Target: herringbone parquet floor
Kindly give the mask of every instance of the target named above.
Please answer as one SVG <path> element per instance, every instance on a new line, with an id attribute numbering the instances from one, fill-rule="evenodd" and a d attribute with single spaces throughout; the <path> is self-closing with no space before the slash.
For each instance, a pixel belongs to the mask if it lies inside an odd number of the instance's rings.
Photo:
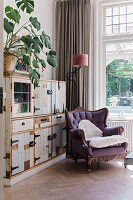
<path id="1" fill-rule="evenodd" d="M 133 200 L 133 168 L 132 166 L 125 169 L 122 165 L 122 160 L 117 160 L 106 163 L 101 162 L 99 166 L 94 165 L 92 172 L 88 174 L 86 170 L 86 163 L 82 160 L 77 163 L 70 159 L 65 159 L 57 164 L 19 183 L 11 187 L 6 187 L 4 190 L 5 196 L 5 200 Z"/>

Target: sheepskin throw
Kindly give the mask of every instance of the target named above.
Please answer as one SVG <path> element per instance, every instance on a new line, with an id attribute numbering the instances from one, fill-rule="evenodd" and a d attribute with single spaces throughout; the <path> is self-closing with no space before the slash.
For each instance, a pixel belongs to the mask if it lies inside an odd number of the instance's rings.
<path id="1" fill-rule="evenodd" d="M 113 136 L 101 137 L 94 137 L 88 138 L 85 140 L 89 141 L 89 146 L 96 148 L 102 148 L 115 145 L 120 144 L 126 142 L 127 142 L 127 138 L 123 137 L 125 136 L 117 135 L 111 135 Z"/>
<path id="2" fill-rule="evenodd" d="M 84 131 L 85 137 L 85 138 L 96 137 L 102 137 L 103 134 L 101 130 L 88 120 L 81 120 L 79 123 L 79 129 L 82 129 Z"/>

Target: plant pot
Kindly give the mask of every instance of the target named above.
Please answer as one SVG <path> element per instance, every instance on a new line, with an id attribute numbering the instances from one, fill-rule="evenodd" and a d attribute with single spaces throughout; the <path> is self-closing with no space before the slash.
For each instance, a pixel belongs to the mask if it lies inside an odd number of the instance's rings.
<path id="1" fill-rule="evenodd" d="M 17 60 L 17 57 L 16 57 L 9 53 L 4 53 L 4 74 L 11 75 L 14 73 Z"/>

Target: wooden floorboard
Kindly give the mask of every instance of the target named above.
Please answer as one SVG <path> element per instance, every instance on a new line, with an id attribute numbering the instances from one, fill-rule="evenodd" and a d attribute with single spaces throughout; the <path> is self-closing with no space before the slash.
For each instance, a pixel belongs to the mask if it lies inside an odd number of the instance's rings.
<path id="1" fill-rule="evenodd" d="M 5 187 L 4 190 L 5 195 L 4 200 L 133 200 L 133 166 L 129 166 L 126 170 L 123 166 L 123 160 L 117 160 L 106 163 L 101 162 L 99 166 L 95 164 L 93 166 L 93 170 L 88 174 L 86 170 L 86 164 L 82 159 L 76 163 L 70 159 L 66 159 L 51 167 L 11 187 Z"/>

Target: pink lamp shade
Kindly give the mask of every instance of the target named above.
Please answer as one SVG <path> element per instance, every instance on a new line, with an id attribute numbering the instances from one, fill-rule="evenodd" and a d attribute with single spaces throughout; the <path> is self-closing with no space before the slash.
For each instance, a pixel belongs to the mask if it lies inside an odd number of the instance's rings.
<path id="1" fill-rule="evenodd" d="M 88 54 L 74 54 L 73 57 L 73 66 L 75 67 L 84 66 L 88 66 Z"/>

